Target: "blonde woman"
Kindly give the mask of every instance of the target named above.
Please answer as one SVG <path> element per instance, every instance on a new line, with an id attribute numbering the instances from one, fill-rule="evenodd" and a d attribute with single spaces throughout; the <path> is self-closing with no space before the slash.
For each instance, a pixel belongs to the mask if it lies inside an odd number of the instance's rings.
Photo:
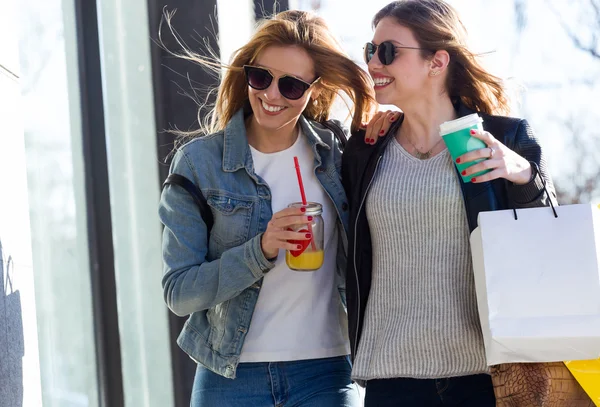
<path id="1" fill-rule="evenodd" d="M 303 11 L 281 12 L 262 23 L 248 43 L 236 52 L 221 81 L 211 125 L 212 133 L 194 139 L 177 150 L 170 171 L 188 178 L 200 189 L 212 212 L 214 223 L 209 230 L 191 196 L 179 186 L 168 186 L 163 190 L 159 213 L 163 224 L 164 294 L 167 305 L 177 315 L 190 316 L 178 340 L 180 347 L 198 363 L 191 406 L 359 406 L 358 390 L 351 380 L 345 304 L 344 277 L 347 245 L 348 205 L 341 181 L 341 146 L 331 130 L 322 124 L 329 116 L 335 96 L 343 90 L 354 103 L 352 129 L 356 130 L 374 102 L 369 76 L 343 53 L 322 19 Z M 310 222 L 310 215 L 301 208 L 287 208 L 288 204 L 300 200 L 293 159 L 299 157 L 307 198 L 322 204 L 324 224 L 325 259 L 322 268 L 313 272 L 295 272 L 286 265 L 285 250 L 295 250 L 298 244 L 311 239 L 310 233 L 293 232 L 287 229 Z M 221 66 L 208 58 L 188 53 L 188 58 L 207 66 Z"/>
<path id="2" fill-rule="evenodd" d="M 547 205 L 549 197 L 543 194 L 543 180 L 554 200 L 554 193 L 542 150 L 527 121 L 498 115 L 509 110 L 502 82 L 484 69 L 466 46 L 466 33 L 456 11 L 442 0 L 407 0 L 392 2 L 375 15 L 373 40 L 365 45 L 365 57 L 379 103 L 396 105 L 404 115 L 379 115 L 394 120 L 388 135 L 377 142 L 377 128 L 371 126 L 367 134 L 351 138 L 344 153 L 343 178 L 351 207 L 347 283 L 348 312 L 353 359 L 353 377 L 366 383 L 365 407 L 495 406 L 493 387 L 486 362 L 477 309 L 468 234 L 477 226 L 477 214 L 482 211 Z M 457 157 L 457 163 L 486 159 L 465 170 L 464 175 L 471 175 L 483 170 L 492 170 L 464 184 L 439 133 L 439 124 L 477 112 L 483 119 L 483 131 L 473 131 L 472 136 L 482 140 L 487 147 Z"/>

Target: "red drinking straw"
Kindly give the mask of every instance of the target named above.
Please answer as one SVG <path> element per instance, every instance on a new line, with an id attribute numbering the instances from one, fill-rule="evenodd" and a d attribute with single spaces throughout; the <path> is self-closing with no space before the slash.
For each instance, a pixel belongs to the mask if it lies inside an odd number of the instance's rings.
<path id="1" fill-rule="evenodd" d="M 298 182 L 299 186 L 303 205 L 307 206 L 307 202 L 301 174 L 298 158 L 295 155 L 294 160 L 294 161 Z"/>
<path id="2" fill-rule="evenodd" d="M 301 173 L 299 164 L 297 156 L 295 156 L 294 161 L 297 177 L 303 205 L 307 207 L 307 202 L 304 188 Z M 311 239 L 311 246 L 314 252 L 315 250 L 316 252 L 316 247 L 314 241 L 314 235 L 312 229 L 312 224 L 308 223 L 309 232 L 310 232 L 312 236 Z"/>

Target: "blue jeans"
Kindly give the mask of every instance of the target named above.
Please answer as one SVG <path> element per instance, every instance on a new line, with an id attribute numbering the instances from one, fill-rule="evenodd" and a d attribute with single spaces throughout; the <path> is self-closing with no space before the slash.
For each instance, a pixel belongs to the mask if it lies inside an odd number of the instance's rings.
<path id="1" fill-rule="evenodd" d="M 364 407 L 452 407 L 456 406 L 467 407 L 495 407 L 496 403 L 491 378 L 487 373 L 467 376 L 438 379 L 423 379 L 401 378 L 371 380 L 367 381 Z"/>
<path id="2" fill-rule="evenodd" d="M 361 404 L 357 386 L 351 380 L 351 365 L 348 356 L 285 362 L 239 363 L 235 379 L 228 379 L 213 372 L 198 364 L 191 400 L 191 407 L 238 407 L 243 406 L 264 407 L 357 407 Z"/>

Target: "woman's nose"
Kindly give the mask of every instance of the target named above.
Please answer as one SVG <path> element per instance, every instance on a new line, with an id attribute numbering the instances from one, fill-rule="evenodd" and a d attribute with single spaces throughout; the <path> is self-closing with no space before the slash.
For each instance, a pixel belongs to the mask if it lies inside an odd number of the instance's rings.
<path id="1" fill-rule="evenodd" d="M 370 67 L 376 67 L 381 68 L 379 67 L 383 66 L 378 56 L 378 52 L 375 52 L 371 58 L 367 65 Z"/>
<path id="2" fill-rule="evenodd" d="M 280 98 L 281 96 L 278 86 L 278 79 L 273 79 L 273 80 L 268 88 L 263 91 L 264 93 L 265 98 L 269 100 L 276 100 Z"/>

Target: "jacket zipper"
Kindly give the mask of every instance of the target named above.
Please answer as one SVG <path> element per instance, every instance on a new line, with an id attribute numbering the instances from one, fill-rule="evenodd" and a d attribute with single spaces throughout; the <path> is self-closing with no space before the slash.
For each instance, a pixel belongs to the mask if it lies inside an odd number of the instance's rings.
<path id="1" fill-rule="evenodd" d="M 375 177 L 375 176 L 382 157 L 381 154 L 378 158 L 373 174 L 366 189 L 357 213 L 354 228 L 354 243 L 353 258 L 354 272 L 357 285 L 357 317 L 360 321 L 360 290 L 358 274 L 357 269 L 356 258 L 357 236 L 358 220 L 366 199 L 369 190 Z M 357 354 L 358 336 L 359 329 L 357 320 L 355 334 L 353 354 L 355 358 Z"/>

